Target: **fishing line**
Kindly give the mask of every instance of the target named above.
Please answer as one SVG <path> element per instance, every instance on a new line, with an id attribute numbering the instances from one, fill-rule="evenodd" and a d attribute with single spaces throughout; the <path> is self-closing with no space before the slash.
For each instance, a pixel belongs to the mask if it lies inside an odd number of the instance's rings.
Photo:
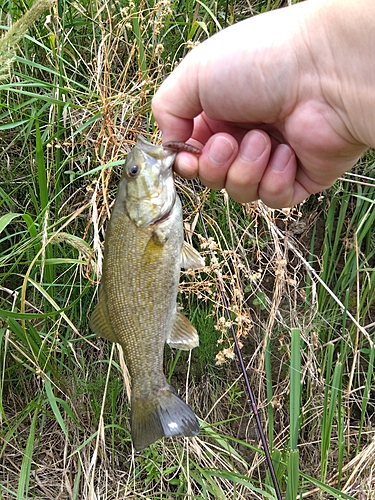
<path id="1" fill-rule="evenodd" d="M 274 487 L 277 499 L 282 500 L 280 489 L 277 480 L 268 445 L 260 419 L 253 391 L 251 387 L 242 355 L 230 313 L 227 299 L 225 295 L 223 282 L 217 270 L 216 272 L 219 289 L 223 304 L 230 326 L 238 358 L 248 394 L 248 398 L 247 402 L 251 408 L 256 421 L 257 427 L 265 454 L 269 470 Z M 204 219 L 199 205 L 200 201 L 196 191 L 194 182 L 191 180 L 192 187 L 198 206 L 198 212 L 202 224 L 204 235 L 207 241 L 209 238 Z M 214 257 L 212 249 L 208 248 L 212 259 Z"/>

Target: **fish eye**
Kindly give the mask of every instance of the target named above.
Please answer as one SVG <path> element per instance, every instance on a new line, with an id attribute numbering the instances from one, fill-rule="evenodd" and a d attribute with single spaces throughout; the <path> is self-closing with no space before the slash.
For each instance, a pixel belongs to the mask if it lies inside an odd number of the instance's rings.
<path id="1" fill-rule="evenodd" d="M 130 165 L 127 171 L 129 177 L 134 178 L 138 176 L 140 169 L 138 165 L 134 164 L 132 165 Z"/>

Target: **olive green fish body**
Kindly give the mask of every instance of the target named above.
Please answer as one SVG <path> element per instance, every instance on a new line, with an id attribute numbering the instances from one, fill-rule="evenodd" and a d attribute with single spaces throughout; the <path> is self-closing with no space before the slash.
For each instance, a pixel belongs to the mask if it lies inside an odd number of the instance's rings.
<path id="1" fill-rule="evenodd" d="M 168 383 L 163 372 L 163 355 L 165 342 L 177 348 L 190 349 L 198 344 L 197 333 L 189 322 L 177 309 L 176 299 L 181 266 L 202 267 L 203 262 L 193 249 L 187 249 L 184 242 L 181 203 L 175 191 L 172 170 L 174 154 L 139 139 L 137 145 L 128 156 L 109 225 L 106 232 L 103 270 L 98 304 L 90 320 L 90 327 L 99 335 L 120 344 L 123 348 L 132 383 L 131 412 L 131 425 L 133 444 L 138 451 L 163 436 L 195 436 L 199 431 L 199 424 L 193 412 Z"/>
<path id="2" fill-rule="evenodd" d="M 141 379 L 144 389 L 150 390 L 156 385 L 164 384 L 164 377 L 162 367 L 163 351 L 176 314 L 176 299 L 180 267 L 180 252 L 183 236 L 179 226 L 172 227 L 169 223 L 167 228 L 150 227 L 137 228 L 124 212 L 116 218 L 116 222 L 106 236 L 106 245 L 103 270 L 102 289 L 106 296 L 107 304 L 111 305 L 107 313 L 116 341 L 123 346 L 128 367 L 132 375 L 133 393 L 137 391 L 137 382 Z M 166 239 L 164 245 L 159 242 L 160 236 Z M 150 369 L 145 373 L 145 363 Z"/>

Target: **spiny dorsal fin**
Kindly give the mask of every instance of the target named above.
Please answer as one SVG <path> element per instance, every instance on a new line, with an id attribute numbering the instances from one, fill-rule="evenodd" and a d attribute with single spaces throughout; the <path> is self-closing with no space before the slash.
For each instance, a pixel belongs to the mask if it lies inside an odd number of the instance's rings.
<path id="1" fill-rule="evenodd" d="M 181 313 L 177 312 L 170 336 L 167 340 L 168 345 L 173 348 L 183 350 L 191 350 L 199 345 L 199 338 L 196 330 L 187 318 Z"/>
<path id="2" fill-rule="evenodd" d="M 188 243 L 184 240 L 181 253 L 181 267 L 185 269 L 199 269 L 205 267 L 205 262 L 197 250 L 196 250 Z"/>

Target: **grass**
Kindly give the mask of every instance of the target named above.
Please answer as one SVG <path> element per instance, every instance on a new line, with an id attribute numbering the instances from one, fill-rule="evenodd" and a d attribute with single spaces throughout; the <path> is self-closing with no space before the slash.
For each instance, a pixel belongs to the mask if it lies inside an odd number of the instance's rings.
<path id="1" fill-rule="evenodd" d="M 234 324 L 267 437 L 280 486 L 285 498 L 374 498 L 374 315 L 375 247 L 374 234 L 374 156 L 371 152 L 327 193 L 315 196 L 290 211 L 273 211 L 259 203 L 241 207 L 222 193 L 214 193 L 197 185 L 199 204 L 190 183 L 176 179 L 184 209 L 186 234 L 206 257 L 207 267 L 201 272 L 182 272 L 179 300 L 200 333 L 201 346 L 191 353 L 174 353 L 166 346 L 165 374 L 191 404 L 202 423 L 202 434 L 191 440 L 164 440 L 135 455 L 130 444 L 127 376 L 120 350 L 93 336 L 86 321 L 95 304 L 102 257 L 103 231 L 113 202 L 123 162 L 139 131 L 159 141 L 149 104 L 155 89 L 192 46 L 226 25 L 278 5 L 277 1 L 252 2 L 252 9 L 240 2 L 164 2 L 109 3 L 101 2 L 57 2 L 55 15 L 46 21 L 43 15 L 18 41 L 9 76 L 0 84 L 0 499 L 27 498 L 114 499 L 121 498 L 274 499 L 275 495 L 235 357 L 229 328 Z M 8 1 L 0 9 L 0 24 L 5 33 L 30 5 Z M 227 318 L 220 294 L 218 278 L 223 284 L 231 319 Z M 206 242 L 197 209 L 201 208 L 210 238 Z"/>

